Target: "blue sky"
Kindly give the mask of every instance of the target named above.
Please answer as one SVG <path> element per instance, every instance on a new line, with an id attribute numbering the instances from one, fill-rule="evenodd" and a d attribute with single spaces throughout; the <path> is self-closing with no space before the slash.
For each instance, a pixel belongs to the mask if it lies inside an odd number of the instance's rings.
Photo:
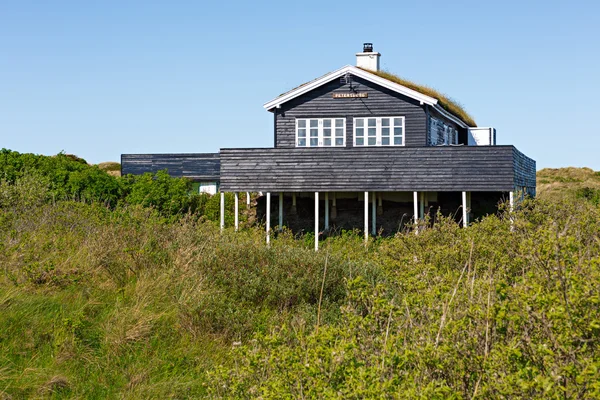
<path id="1" fill-rule="evenodd" d="M 27 153 L 54 154 L 62 150 L 80 156 L 93 163 L 120 159 L 120 153 L 215 152 L 221 147 L 268 147 L 273 145 L 273 117 L 261 105 L 294 86 L 354 61 L 364 42 L 372 42 L 381 55 L 382 67 L 399 75 L 436 88 L 462 103 L 480 125 L 496 127 L 499 144 L 512 144 L 537 161 L 537 167 L 587 166 L 600 171 L 600 126 L 598 122 L 600 82 L 600 3 L 591 1 L 415 2 L 394 1 L 210 2 L 101 1 L 0 1 L 0 146 Z"/>

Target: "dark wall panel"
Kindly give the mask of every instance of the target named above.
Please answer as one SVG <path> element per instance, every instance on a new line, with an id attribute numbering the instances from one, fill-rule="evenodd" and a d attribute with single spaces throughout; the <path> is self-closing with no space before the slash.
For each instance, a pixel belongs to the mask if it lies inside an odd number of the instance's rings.
<path id="1" fill-rule="evenodd" d="M 220 172 L 220 161 L 218 153 L 197 153 L 195 154 L 123 154 L 121 157 L 121 172 L 123 175 L 130 174 L 138 175 L 148 172 L 155 173 L 161 170 L 167 169 L 170 176 L 178 177 L 186 177 L 196 181 L 218 181 Z"/>

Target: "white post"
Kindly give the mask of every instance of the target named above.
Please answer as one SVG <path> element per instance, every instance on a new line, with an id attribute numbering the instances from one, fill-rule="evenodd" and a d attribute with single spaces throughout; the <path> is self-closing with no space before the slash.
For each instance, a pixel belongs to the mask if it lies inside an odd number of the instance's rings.
<path id="1" fill-rule="evenodd" d="M 225 199 L 224 198 L 224 192 L 221 192 L 220 195 L 220 230 L 223 231 L 225 223 L 224 220 L 225 207 L 224 206 Z"/>
<path id="2" fill-rule="evenodd" d="M 424 219 L 424 215 L 425 205 L 424 206 L 425 200 L 425 192 L 420 192 L 420 202 L 419 215 L 421 219 Z"/>
<path id="3" fill-rule="evenodd" d="M 369 233 L 368 228 L 368 214 L 369 192 L 365 191 L 364 194 L 364 232 L 365 244 L 369 243 L 368 242 L 368 237 Z"/>
<path id="4" fill-rule="evenodd" d="M 414 213 L 414 222 L 416 226 L 418 223 L 418 192 L 414 191 L 413 193 Z M 415 229 L 415 233 L 418 234 L 418 229 Z"/>
<path id="5" fill-rule="evenodd" d="M 319 192 L 315 192 L 315 251 L 318 251 L 319 243 Z"/>
<path id="6" fill-rule="evenodd" d="M 462 193 L 462 197 L 463 217 L 463 227 L 465 227 L 465 229 L 468 225 L 468 221 L 467 204 L 467 192 L 463 191 Z"/>
<path id="7" fill-rule="evenodd" d="M 246 192 L 246 203 L 248 209 L 250 206 L 250 193 L 248 192 Z"/>
<path id="8" fill-rule="evenodd" d="M 235 192 L 234 197 L 235 201 L 234 205 L 235 209 L 235 231 L 238 231 L 239 227 L 239 215 L 238 217 L 239 211 L 239 196 L 237 192 Z"/>
<path id="9" fill-rule="evenodd" d="M 280 192 L 279 195 L 279 210 L 278 208 L 279 214 L 279 229 L 281 230 L 283 226 L 283 192 Z"/>
<path id="10" fill-rule="evenodd" d="M 375 236 L 377 232 L 376 231 L 376 213 L 377 209 L 376 192 L 373 192 L 372 197 L 372 235 Z"/>
<path id="11" fill-rule="evenodd" d="M 270 192 L 267 192 L 266 197 L 267 195 L 266 204 L 267 202 L 266 209 L 266 242 L 268 246 L 270 243 L 270 216 L 271 200 L 271 196 Z"/>
<path id="12" fill-rule="evenodd" d="M 325 214 L 324 229 L 327 231 L 329 228 L 329 194 L 327 191 L 325 194 Z"/>
<path id="13" fill-rule="evenodd" d="M 510 221 L 510 227 L 511 233 L 514 229 L 514 221 L 512 213 L 513 213 L 514 207 L 514 191 L 511 190 L 509 193 L 509 205 L 510 217 L 509 215 Z"/>

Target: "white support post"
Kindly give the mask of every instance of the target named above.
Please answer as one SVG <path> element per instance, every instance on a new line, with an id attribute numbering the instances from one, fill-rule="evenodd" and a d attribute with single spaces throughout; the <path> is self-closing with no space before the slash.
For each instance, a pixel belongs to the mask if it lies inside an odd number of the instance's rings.
<path id="1" fill-rule="evenodd" d="M 239 227 L 239 195 L 236 191 L 235 193 L 234 196 L 235 204 L 234 202 L 235 214 L 235 231 L 238 231 Z"/>
<path id="2" fill-rule="evenodd" d="M 270 245 L 270 220 L 271 214 L 270 216 L 271 202 L 271 196 L 270 192 L 267 192 L 266 197 L 266 241 L 267 245 Z"/>
<path id="3" fill-rule="evenodd" d="M 248 192 L 246 192 L 246 202 L 247 208 L 250 208 L 250 193 Z"/>
<path id="4" fill-rule="evenodd" d="M 420 219 L 424 219 L 425 205 L 425 192 L 420 192 L 420 198 L 419 215 Z"/>
<path id="5" fill-rule="evenodd" d="M 377 203 L 376 192 L 373 192 L 372 195 L 372 235 L 374 236 L 377 234 L 376 229 L 376 219 Z"/>
<path id="6" fill-rule="evenodd" d="M 278 208 L 279 216 L 278 225 L 280 230 L 282 229 L 283 225 L 283 192 L 280 192 L 279 195 L 279 203 Z"/>
<path id="7" fill-rule="evenodd" d="M 514 191 L 510 191 L 509 194 L 509 209 L 510 227 L 511 233 L 514 229 L 514 219 L 513 215 L 514 205 Z"/>
<path id="8" fill-rule="evenodd" d="M 329 228 L 329 194 L 327 191 L 325 194 L 325 212 L 324 229 L 327 231 Z"/>
<path id="9" fill-rule="evenodd" d="M 467 196 L 467 192 L 463 191 L 462 194 L 462 200 L 463 216 L 462 221 L 463 219 L 463 226 L 465 229 L 468 225 L 468 215 Z"/>
<path id="10" fill-rule="evenodd" d="M 224 202 L 225 204 L 224 192 L 221 192 L 220 195 L 220 230 L 223 231 L 225 224 L 224 220 L 225 214 L 224 216 L 225 211 Z"/>
<path id="11" fill-rule="evenodd" d="M 418 192 L 414 191 L 413 193 L 414 213 L 414 222 L 416 226 L 418 223 Z M 415 229 L 415 234 L 418 234 L 418 229 L 419 228 Z"/>
<path id="12" fill-rule="evenodd" d="M 369 233 L 368 226 L 368 212 L 369 196 L 369 192 L 365 191 L 364 194 L 364 233 L 365 245 L 368 244 L 368 237 Z"/>
<path id="13" fill-rule="evenodd" d="M 335 220 L 336 218 L 337 220 L 337 208 L 336 197 L 336 193 L 334 192 L 333 191 L 332 198 L 333 196 L 332 200 L 331 219 Z"/>
<path id="14" fill-rule="evenodd" d="M 319 192 L 315 192 L 315 251 L 318 251 L 319 245 Z"/>

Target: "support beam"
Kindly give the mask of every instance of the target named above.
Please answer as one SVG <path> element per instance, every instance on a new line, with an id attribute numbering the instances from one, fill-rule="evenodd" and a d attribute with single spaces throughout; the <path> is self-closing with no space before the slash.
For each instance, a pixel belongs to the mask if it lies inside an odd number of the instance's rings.
<path id="1" fill-rule="evenodd" d="M 235 214 L 235 231 L 238 231 L 239 227 L 239 195 L 236 191 L 235 193 L 234 196 L 235 204 L 234 202 Z"/>
<path id="2" fill-rule="evenodd" d="M 364 194 L 364 233 L 365 245 L 368 244 L 368 237 L 369 233 L 368 226 L 368 212 L 369 196 L 369 192 L 365 191 Z"/>
<path id="3" fill-rule="evenodd" d="M 296 193 L 293 193 L 292 196 L 292 206 L 290 212 L 291 214 L 295 215 L 297 211 L 296 204 Z"/>
<path id="4" fill-rule="evenodd" d="M 419 215 L 420 219 L 424 220 L 425 206 L 425 192 L 420 192 L 420 198 Z"/>
<path id="5" fill-rule="evenodd" d="M 510 230 L 513 231 L 514 229 L 514 221 L 513 217 L 514 203 L 514 191 L 510 191 L 509 194 L 509 209 L 510 215 L 509 213 L 510 223 Z"/>
<path id="6" fill-rule="evenodd" d="M 416 226 L 418 223 L 418 192 L 414 191 L 413 193 L 413 197 L 414 209 L 413 208 L 414 216 L 414 222 Z M 415 229 L 415 233 L 418 234 L 418 229 Z"/>
<path id="7" fill-rule="evenodd" d="M 220 195 L 220 230 L 223 231 L 225 224 L 224 218 L 225 216 L 225 211 L 224 202 L 225 204 L 224 192 L 221 192 Z"/>
<path id="8" fill-rule="evenodd" d="M 246 202 L 247 208 L 250 208 L 250 193 L 248 192 L 246 192 Z"/>
<path id="9" fill-rule="evenodd" d="M 325 213 L 324 228 L 326 231 L 329 230 L 329 194 L 327 191 L 325 194 Z"/>
<path id="10" fill-rule="evenodd" d="M 331 218 L 332 220 L 336 220 L 337 218 L 337 207 L 336 198 L 336 194 L 337 193 L 333 192 L 332 197 L 333 197 L 332 201 Z"/>
<path id="11" fill-rule="evenodd" d="M 377 214 L 378 215 L 383 215 L 382 199 L 382 195 L 381 192 L 378 196 Z"/>
<path id="12" fill-rule="evenodd" d="M 377 233 L 376 228 L 376 221 L 377 203 L 376 192 L 373 192 L 372 197 L 372 234 L 374 237 Z"/>
<path id="13" fill-rule="evenodd" d="M 269 191 L 266 195 L 266 241 L 267 245 L 270 245 L 270 220 L 271 214 L 270 216 L 271 206 L 271 195 Z"/>
<path id="14" fill-rule="evenodd" d="M 279 200 L 278 209 L 279 215 L 278 224 L 280 231 L 283 227 L 283 192 L 280 192 L 278 202 Z"/>
<path id="15" fill-rule="evenodd" d="M 315 251 L 318 251 L 319 245 L 319 192 L 315 192 Z"/>
<path id="16" fill-rule="evenodd" d="M 463 222 L 463 226 L 465 229 L 468 225 L 468 213 L 467 196 L 467 192 L 463 191 L 462 194 L 462 205 L 463 216 L 462 218 Z"/>

